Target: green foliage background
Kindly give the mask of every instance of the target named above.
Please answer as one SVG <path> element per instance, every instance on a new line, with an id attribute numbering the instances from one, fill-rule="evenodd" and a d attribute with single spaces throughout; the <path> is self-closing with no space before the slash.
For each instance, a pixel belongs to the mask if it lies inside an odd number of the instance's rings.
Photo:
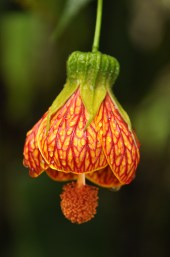
<path id="1" fill-rule="evenodd" d="M 62 216 L 59 205 L 59 195 L 62 189 L 62 184 L 52 181 L 44 173 L 38 179 L 33 179 L 28 176 L 28 171 L 22 166 L 22 153 L 26 133 L 47 109 L 62 88 L 66 78 L 65 63 L 69 54 L 75 50 L 90 51 L 94 34 L 96 1 L 84 0 L 48 0 L 20 0 L 16 1 L 0 0 L 0 105 L 1 109 L 0 138 L 0 256 L 5 257 L 93 257 L 167 257 L 169 248 L 168 237 L 170 226 L 169 218 L 170 214 L 169 200 L 170 196 L 170 147 L 170 48 L 170 1 L 124 0 L 104 1 L 103 19 L 100 50 L 104 53 L 114 56 L 121 62 L 121 73 L 114 87 L 115 94 L 121 103 L 128 112 L 141 143 L 141 160 L 137 173 L 136 179 L 128 186 L 123 187 L 119 192 L 114 192 L 104 189 L 100 189 L 100 201 L 97 215 L 91 222 L 81 225 L 73 225 Z"/>

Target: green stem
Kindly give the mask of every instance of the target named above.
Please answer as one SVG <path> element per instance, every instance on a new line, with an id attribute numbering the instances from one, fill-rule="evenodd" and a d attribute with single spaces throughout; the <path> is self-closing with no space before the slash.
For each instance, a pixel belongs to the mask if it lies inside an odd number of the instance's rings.
<path id="1" fill-rule="evenodd" d="M 103 0 L 98 0 L 97 9 L 96 23 L 95 30 L 94 39 L 93 41 L 92 52 L 94 52 L 98 51 L 99 47 L 99 43 L 100 35 L 101 28 L 102 14 Z"/>

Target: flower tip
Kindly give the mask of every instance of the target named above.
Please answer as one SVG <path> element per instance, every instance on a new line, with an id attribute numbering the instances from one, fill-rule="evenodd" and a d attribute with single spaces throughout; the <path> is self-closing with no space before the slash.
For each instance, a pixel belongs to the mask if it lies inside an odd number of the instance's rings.
<path id="1" fill-rule="evenodd" d="M 81 224 L 86 222 L 92 219 L 96 213 L 96 209 L 98 205 L 98 188 L 93 186 L 85 185 L 80 186 L 82 187 L 78 187 L 76 183 L 72 182 L 64 186 L 62 194 L 60 195 L 61 199 L 61 208 L 63 213 L 65 217 L 73 223 Z"/>
<path id="2" fill-rule="evenodd" d="M 110 188 L 110 191 L 116 192 L 120 190 L 121 188 L 121 186 L 116 186 L 118 187 L 114 187 Z"/>

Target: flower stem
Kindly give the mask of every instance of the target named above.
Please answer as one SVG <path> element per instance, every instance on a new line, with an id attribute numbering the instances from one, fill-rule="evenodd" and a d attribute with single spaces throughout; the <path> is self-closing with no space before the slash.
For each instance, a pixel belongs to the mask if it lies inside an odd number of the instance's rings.
<path id="1" fill-rule="evenodd" d="M 79 174 L 77 180 L 77 186 L 80 187 L 85 185 L 85 174 Z"/>
<path id="2" fill-rule="evenodd" d="M 103 0 L 98 0 L 97 9 L 96 23 L 95 30 L 94 39 L 93 41 L 92 52 L 94 52 L 98 51 L 99 47 L 99 43 L 100 35 L 101 28 L 102 14 Z"/>

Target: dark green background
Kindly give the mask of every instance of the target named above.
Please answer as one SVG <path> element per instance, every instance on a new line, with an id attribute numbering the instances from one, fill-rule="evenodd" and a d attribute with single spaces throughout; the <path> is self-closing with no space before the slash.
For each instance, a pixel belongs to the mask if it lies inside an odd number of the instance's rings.
<path id="1" fill-rule="evenodd" d="M 70 20 L 58 38 L 54 40 L 54 31 L 64 13 L 66 1 L 56 0 L 30 0 L 20 1 L 23 5 L 7 0 L 0 0 L 0 108 L 1 112 L 0 139 L 0 257 L 7 257 L 153 257 L 167 257 L 169 247 L 168 236 L 170 228 L 169 218 L 170 214 L 170 163 L 169 159 L 170 151 L 170 103 L 170 1 L 144 0 L 118 0 L 112 1 L 104 0 L 103 20 L 100 49 L 102 52 L 116 57 L 121 65 L 121 73 L 114 87 L 115 94 L 129 114 L 141 144 L 141 160 L 135 180 L 129 185 L 124 187 L 118 192 L 114 192 L 100 188 L 100 198 L 97 216 L 91 222 L 80 225 L 73 225 L 62 216 L 59 204 L 59 195 L 62 189 L 62 184 L 50 180 L 44 173 L 37 179 L 30 178 L 27 169 L 22 166 L 22 153 L 26 133 L 48 108 L 65 83 L 66 75 L 65 64 L 68 56 L 73 50 L 90 51 L 93 39 L 95 20 L 96 1 L 90 1 Z M 72 0 L 72 4 L 76 6 L 76 1 Z"/>

